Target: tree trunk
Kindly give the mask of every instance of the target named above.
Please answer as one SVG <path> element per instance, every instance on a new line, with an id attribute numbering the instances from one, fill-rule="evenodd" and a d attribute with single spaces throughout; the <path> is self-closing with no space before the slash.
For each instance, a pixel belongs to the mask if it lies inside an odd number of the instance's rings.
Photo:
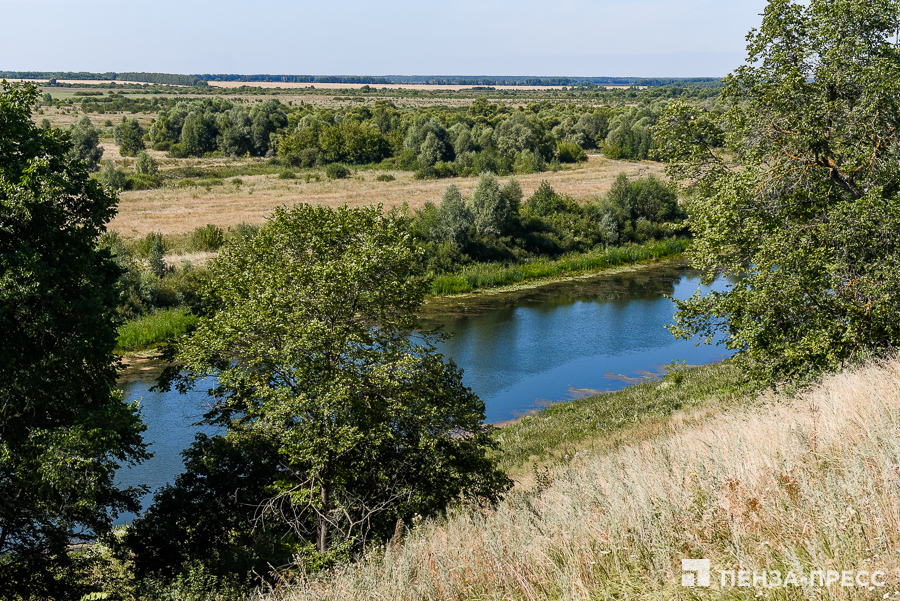
<path id="1" fill-rule="evenodd" d="M 323 475 L 321 489 L 321 509 L 318 516 L 318 539 L 317 544 L 319 552 L 324 554 L 327 550 L 328 524 L 328 515 L 330 508 L 330 488 L 327 476 Z"/>

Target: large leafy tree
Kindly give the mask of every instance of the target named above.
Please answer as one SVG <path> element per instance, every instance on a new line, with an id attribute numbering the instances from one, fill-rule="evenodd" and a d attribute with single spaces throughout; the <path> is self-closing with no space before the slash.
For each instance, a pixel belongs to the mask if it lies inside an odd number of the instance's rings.
<path id="1" fill-rule="evenodd" d="M 114 483 L 115 469 L 124 462 L 135 462 L 147 457 L 141 435 L 143 427 L 135 406 L 124 402 L 116 389 L 115 328 L 116 286 L 119 270 L 108 253 L 95 250 L 96 241 L 115 211 L 115 197 L 89 177 L 81 161 L 71 161 L 68 132 L 36 128 L 29 117 L 38 92 L 34 86 L 3 84 L 0 88 L 0 331 L 4 337 L 0 350 L 0 577 L 4 595 L 63 597 L 72 592 L 67 583 L 58 580 L 71 558 L 67 548 L 75 540 L 90 540 L 108 530 L 117 512 L 138 510 L 138 489 L 120 490 Z"/>
<path id="2" fill-rule="evenodd" d="M 900 55 L 896 42 L 899 3 L 895 0 L 812 0 L 808 2 L 773 0 L 767 5 L 761 28 L 748 34 L 748 62 L 727 78 L 722 97 L 730 106 L 722 115 L 707 114 L 676 101 L 659 125 L 671 174 L 690 191 L 691 226 L 695 235 L 693 262 L 711 273 L 719 267 L 742 277 L 728 291 L 679 302 L 675 333 L 681 336 L 725 334 L 728 346 L 742 351 L 773 378 L 833 367 L 859 353 L 894 347 L 900 339 Z"/>
<path id="3" fill-rule="evenodd" d="M 227 444 L 199 441 L 189 454 L 197 468 L 159 497 L 148 531 L 171 525 L 161 545 L 180 540 L 178 553 L 185 557 L 214 554 L 208 540 L 251 541 L 247 528 L 271 531 L 325 552 L 337 545 L 363 541 L 376 534 L 390 536 L 397 521 L 438 512 L 460 494 L 495 499 L 510 483 L 487 456 L 496 443 L 484 423 L 484 403 L 462 384 L 460 370 L 436 354 L 428 336 L 411 336 L 428 283 L 415 275 L 420 254 L 401 221 L 382 215 L 380 207 L 335 210 L 301 204 L 289 210 L 278 209 L 256 238 L 237 241 L 224 250 L 213 264 L 206 294 L 211 305 L 193 335 L 177 344 L 178 374 L 172 373 L 176 385 L 189 388 L 202 378 L 216 377 L 207 422 L 225 427 Z M 252 469 L 251 461 L 225 493 L 208 495 L 222 499 L 217 505 L 235 526 L 231 535 L 209 522 L 209 536 L 184 514 L 181 489 L 219 488 L 220 478 L 199 478 L 199 473 L 218 473 L 214 447 L 255 450 L 270 458 Z M 156 553 L 139 553 L 139 561 Z"/>

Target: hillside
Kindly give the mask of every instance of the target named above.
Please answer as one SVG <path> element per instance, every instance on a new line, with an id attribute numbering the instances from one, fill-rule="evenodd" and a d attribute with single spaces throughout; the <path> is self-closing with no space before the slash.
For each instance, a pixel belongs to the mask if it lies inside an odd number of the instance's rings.
<path id="1" fill-rule="evenodd" d="M 297 573 L 258 600 L 357 599 L 457 599 L 744 598 L 752 595 L 783 599 L 832 599 L 893 598 L 897 593 L 900 562 L 900 470 L 896 461 L 900 453 L 900 358 L 827 377 L 819 386 L 793 397 L 764 393 L 751 403 L 716 412 L 707 405 L 674 413 L 654 435 L 611 446 L 606 452 L 579 451 L 549 471 L 536 470 L 533 482 L 525 479 L 497 509 L 459 507 L 445 519 L 424 522 L 385 548 L 374 550 L 357 564 L 339 568 L 323 579 L 311 581 Z M 702 557 L 712 562 L 712 588 L 682 588 L 681 559 Z M 740 573 L 732 588 L 730 570 L 757 571 L 757 587 L 741 587 Z M 762 570 L 772 586 L 775 570 L 785 579 L 791 571 L 799 584 L 762 588 Z M 827 584 L 846 570 L 869 586 Z M 665 388 L 680 386 L 671 379 L 648 386 Z M 802 585 L 801 577 L 812 577 L 813 585 Z"/>

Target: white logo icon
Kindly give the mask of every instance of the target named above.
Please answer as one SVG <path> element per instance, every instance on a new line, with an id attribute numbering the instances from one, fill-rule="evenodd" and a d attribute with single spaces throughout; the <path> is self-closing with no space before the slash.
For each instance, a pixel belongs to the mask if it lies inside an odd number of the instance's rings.
<path id="1" fill-rule="evenodd" d="M 710 571 L 711 565 L 709 559 L 682 559 L 682 571 L 683 571 L 681 584 L 685 587 L 709 587 L 711 582 Z"/>

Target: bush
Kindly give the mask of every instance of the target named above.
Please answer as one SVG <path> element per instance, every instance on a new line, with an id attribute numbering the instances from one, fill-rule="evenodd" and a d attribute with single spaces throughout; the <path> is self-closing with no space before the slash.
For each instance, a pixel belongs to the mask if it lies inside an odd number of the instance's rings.
<path id="1" fill-rule="evenodd" d="M 218 226 L 211 224 L 199 227 L 192 231 L 191 236 L 191 249 L 197 251 L 215 251 L 223 246 L 225 239 L 224 231 Z"/>
<path id="2" fill-rule="evenodd" d="M 116 169 L 114 163 L 110 160 L 105 160 L 100 179 L 103 185 L 116 190 L 122 190 L 126 188 L 127 182 L 127 175 L 124 171 Z"/>
<path id="3" fill-rule="evenodd" d="M 155 175 L 158 171 L 158 167 L 157 163 L 146 151 L 142 150 L 137 154 L 134 165 L 135 173 L 141 175 Z"/>
<path id="4" fill-rule="evenodd" d="M 133 174 L 126 176 L 124 189 L 129 190 L 147 190 L 159 188 L 163 182 L 159 176 Z"/>
<path id="5" fill-rule="evenodd" d="M 567 141 L 561 141 L 557 143 L 557 157 L 561 163 L 576 163 L 586 161 L 587 157 L 582 148 L 577 144 Z"/>
<path id="6" fill-rule="evenodd" d="M 333 180 L 338 179 L 344 179 L 350 176 L 350 170 L 345 166 L 339 163 L 333 163 L 326 166 L 326 175 L 328 178 Z"/>
<path id="7" fill-rule="evenodd" d="M 296 174 L 292 171 L 288 170 L 284 170 L 286 171 L 282 171 L 278 176 L 278 180 L 279 179 L 285 180 L 296 179 Z"/>
<path id="8" fill-rule="evenodd" d="M 380 182 L 388 182 L 395 181 L 396 178 L 393 175 L 389 174 L 379 174 L 375 179 L 375 181 Z"/>

